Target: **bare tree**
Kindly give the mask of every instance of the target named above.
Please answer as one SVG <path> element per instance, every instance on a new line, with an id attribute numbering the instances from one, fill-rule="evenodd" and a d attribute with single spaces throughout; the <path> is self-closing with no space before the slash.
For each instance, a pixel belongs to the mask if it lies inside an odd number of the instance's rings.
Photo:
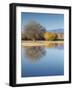
<path id="1" fill-rule="evenodd" d="M 46 30 L 43 26 L 38 23 L 34 21 L 30 21 L 25 27 L 24 25 L 24 29 L 22 33 L 22 39 L 25 40 L 43 40 L 44 38 L 44 34 Z"/>

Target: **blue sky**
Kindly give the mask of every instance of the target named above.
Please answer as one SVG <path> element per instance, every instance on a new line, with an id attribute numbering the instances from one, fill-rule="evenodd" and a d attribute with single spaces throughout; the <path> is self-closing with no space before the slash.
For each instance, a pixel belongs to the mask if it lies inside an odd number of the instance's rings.
<path id="1" fill-rule="evenodd" d="M 22 12 L 21 15 L 21 23 L 22 27 L 27 24 L 28 24 L 29 21 L 37 21 L 35 22 L 39 23 L 46 28 L 47 31 L 51 30 L 64 28 L 64 14 L 56 14 L 42 13 L 34 13 Z"/>

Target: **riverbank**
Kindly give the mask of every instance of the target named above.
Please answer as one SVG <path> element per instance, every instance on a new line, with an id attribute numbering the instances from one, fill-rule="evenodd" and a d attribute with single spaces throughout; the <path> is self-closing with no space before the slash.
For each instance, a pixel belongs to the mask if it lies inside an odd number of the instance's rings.
<path id="1" fill-rule="evenodd" d="M 21 41 L 21 45 L 24 46 L 44 46 L 51 45 L 54 44 L 52 45 L 57 44 L 64 44 L 64 41 Z"/>

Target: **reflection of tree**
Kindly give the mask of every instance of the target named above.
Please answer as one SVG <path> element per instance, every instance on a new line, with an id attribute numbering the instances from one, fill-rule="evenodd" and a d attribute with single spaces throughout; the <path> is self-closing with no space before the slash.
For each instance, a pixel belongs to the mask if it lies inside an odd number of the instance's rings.
<path id="1" fill-rule="evenodd" d="M 44 46 L 48 48 L 52 48 L 63 49 L 64 47 L 64 43 L 49 43 Z"/>
<path id="2" fill-rule="evenodd" d="M 53 43 L 55 42 L 48 42 L 43 45 L 43 42 L 41 46 L 40 45 L 38 46 L 23 46 L 23 52 L 25 53 L 24 56 L 28 58 L 28 60 L 32 61 L 30 62 L 36 62 L 34 61 L 40 60 L 40 57 L 41 59 L 44 55 L 45 57 L 46 52 L 45 48 L 51 48 L 60 49 L 60 50 L 64 49 L 64 42 L 59 43 L 61 42 L 58 43 L 58 42 Z M 25 45 L 25 44 L 24 43 L 24 45 Z"/>
<path id="3" fill-rule="evenodd" d="M 37 46 L 34 46 L 30 47 L 26 47 L 25 50 L 25 55 L 28 59 L 29 57 L 29 60 L 33 61 L 33 62 L 40 59 L 40 58 L 44 56 L 46 52 L 44 48 L 45 47 Z"/>

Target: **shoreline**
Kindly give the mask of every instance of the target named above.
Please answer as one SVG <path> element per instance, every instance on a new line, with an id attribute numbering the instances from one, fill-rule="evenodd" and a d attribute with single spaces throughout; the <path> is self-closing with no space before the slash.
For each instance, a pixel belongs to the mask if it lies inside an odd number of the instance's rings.
<path id="1" fill-rule="evenodd" d="M 24 46 L 45 46 L 55 44 L 64 44 L 64 41 L 21 41 L 21 45 Z"/>

